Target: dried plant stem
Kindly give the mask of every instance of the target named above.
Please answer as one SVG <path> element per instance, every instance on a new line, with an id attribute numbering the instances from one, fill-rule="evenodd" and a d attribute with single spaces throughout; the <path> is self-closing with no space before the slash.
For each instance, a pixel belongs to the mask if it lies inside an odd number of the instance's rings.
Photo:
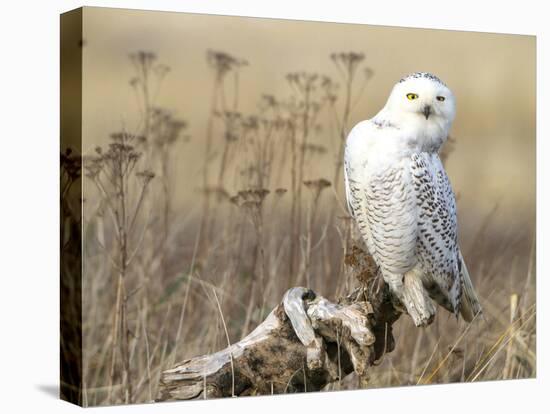
<path id="1" fill-rule="evenodd" d="M 308 137 L 309 133 L 311 97 L 311 85 L 307 84 L 304 93 L 304 101 L 305 105 L 302 117 L 302 139 L 299 151 L 298 174 L 296 192 L 297 205 L 296 218 L 296 224 L 294 230 L 294 238 L 299 241 L 301 236 L 302 218 L 302 193 L 304 177 L 305 159 L 305 155 Z"/>
<path id="2" fill-rule="evenodd" d="M 224 178 L 228 162 L 230 148 L 231 142 L 229 134 L 231 133 L 231 129 L 235 126 L 233 124 L 234 120 L 228 119 L 226 122 L 226 135 L 224 141 L 223 148 L 219 171 L 218 176 L 218 189 L 220 190 L 224 188 Z M 233 113 L 236 113 L 237 109 L 238 101 L 238 71 L 235 71 L 235 89 L 234 94 Z M 222 100 L 222 112 L 228 111 L 225 105 L 225 100 Z"/>
<path id="3" fill-rule="evenodd" d="M 207 190 L 209 185 L 209 178 L 210 160 L 212 148 L 214 116 L 217 107 L 216 102 L 221 84 L 221 78 L 217 75 L 213 88 L 211 99 L 210 115 L 207 122 L 203 171 L 203 203 L 201 223 L 201 239 L 199 251 L 201 255 L 205 254 L 209 244 L 210 226 L 209 227 L 210 195 Z"/>
<path id="4" fill-rule="evenodd" d="M 131 233 L 142 204 L 147 185 L 154 175 L 150 172 L 145 172 L 138 174 L 143 184 L 130 218 L 129 212 L 133 208 L 128 204 L 131 197 L 129 191 L 131 187 L 130 176 L 140 156 L 131 144 L 134 136 L 123 132 L 112 135 L 113 142 L 105 153 L 100 149 L 96 150 L 98 157 L 91 159 L 87 167 L 88 175 L 96 185 L 113 220 L 114 234 L 113 248 L 115 253 L 111 255 L 102 242 L 97 243 L 112 261 L 112 267 L 116 272 L 116 298 L 111 335 L 111 363 L 109 371 L 109 388 L 107 400 L 112 404 L 116 402 L 113 398 L 113 389 L 117 375 L 117 356 L 120 352 L 122 370 L 121 375 L 121 400 L 126 403 L 134 402 L 133 385 L 130 364 L 131 357 L 137 345 L 137 340 L 133 344 L 132 350 L 130 344 L 131 334 L 128 316 L 128 302 L 129 298 L 127 281 L 129 264 L 141 243 L 141 238 L 137 243 L 135 252 L 129 257 L 129 247 Z M 133 291 L 139 290 L 140 286 Z"/>
<path id="5" fill-rule="evenodd" d="M 168 251 L 168 242 L 170 222 L 171 198 L 169 175 L 169 155 L 168 150 L 165 146 L 162 150 L 161 158 L 162 178 L 163 207 L 162 210 L 162 235 L 160 243 L 161 249 L 161 256 L 160 260 L 161 264 L 161 277 L 164 279 L 168 277 L 167 261 Z"/>
<path id="6" fill-rule="evenodd" d="M 254 308 L 256 293 L 257 280 L 254 277 L 251 282 L 251 286 L 249 295 L 249 299 L 244 320 L 241 331 L 241 339 L 245 337 L 248 333 Z"/>
<path id="7" fill-rule="evenodd" d="M 467 380 L 472 382 L 476 381 L 479 377 L 489 366 L 495 359 L 498 354 L 512 341 L 517 337 L 518 330 L 516 330 L 517 325 L 520 327 L 528 323 L 535 316 L 536 312 L 534 308 L 530 313 L 529 317 L 524 320 L 526 321 L 517 320 L 521 322 L 519 324 L 513 323 L 507 330 L 505 334 L 508 334 L 508 338 L 502 343 L 505 337 L 503 334 L 502 339 L 496 343 L 501 344 L 489 358 L 485 359 L 485 363 L 481 367 L 475 371 L 475 375 L 471 375 Z"/>
<path id="8" fill-rule="evenodd" d="M 296 167 L 297 161 L 297 146 L 296 129 L 293 123 L 290 127 L 291 155 L 291 192 L 292 196 L 290 216 L 290 229 L 289 233 L 291 236 L 289 256 L 289 265 L 287 286 L 291 286 L 293 281 L 292 277 L 295 273 L 295 262 L 296 260 L 295 253 L 297 249 L 297 238 L 295 238 L 297 217 L 297 200 L 298 196 L 297 191 L 298 184 Z"/>
<path id="9" fill-rule="evenodd" d="M 108 402 L 113 405 L 112 394 L 114 383 L 114 379 L 116 371 L 116 357 L 118 349 L 118 345 L 120 317 L 120 306 L 122 291 L 122 279 L 119 277 L 117 280 L 117 289 L 115 306 L 115 310 L 113 318 L 113 323 L 111 336 L 112 338 L 112 351 L 110 373 L 110 380 L 108 394 Z"/>
<path id="10" fill-rule="evenodd" d="M 124 279 L 122 279 L 122 296 L 120 314 L 121 312 L 121 332 L 123 337 L 121 342 L 122 348 L 123 372 L 124 398 L 125 403 L 129 404 L 133 402 L 132 381 L 130 370 L 130 331 L 128 321 L 128 317 L 127 304 L 128 298 L 125 287 Z"/>
<path id="11" fill-rule="evenodd" d="M 196 254 L 197 256 L 198 243 L 200 239 L 200 233 L 201 229 L 199 228 L 195 242 L 193 253 L 190 266 L 188 273 L 188 277 L 185 290 L 183 303 L 181 308 L 179 321 L 178 324 L 178 328 L 176 333 L 175 344 L 173 354 L 173 358 L 174 362 L 177 357 L 178 346 L 185 314 L 185 309 L 186 311 L 188 301 L 191 282 L 191 276 L 194 270 L 195 264 Z"/>
<path id="12" fill-rule="evenodd" d="M 218 297 L 215 289 L 212 289 L 222 323 L 227 343 L 227 347 L 231 347 L 231 344 L 227 328 L 224 317 Z M 235 397 L 235 371 L 233 357 L 230 352 L 231 371 L 232 377 L 231 396 Z"/>
<path id="13" fill-rule="evenodd" d="M 264 232 L 263 213 L 262 206 L 260 205 L 257 212 L 258 218 L 257 231 L 257 235 L 259 254 L 259 277 L 260 281 L 261 293 L 262 300 L 260 308 L 260 318 L 262 317 L 265 305 L 267 293 L 266 286 L 267 267 L 264 244 Z"/>
<path id="14" fill-rule="evenodd" d="M 515 341 L 511 340 L 508 344 L 503 372 L 503 379 L 513 378 L 512 374 L 514 367 L 513 359 L 515 351 Z M 512 294 L 510 297 L 510 325 L 513 326 L 515 321 L 518 317 L 518 306 L 519 298 L 517 294 Z M 510 332 L 510 336 L 514 337 L 516 333 L 520 328 L 513 328 Z"/>
<path id="15" fill-rule="evenodd" d="M 353 74 L 348 74 L 346 81 L 345 104 L 341 125 L 339 125 L 340 133 L 340 141 L 337 159 L 335 172 L 333 180 L 334 185 L 336 192 L 340 187 L 340 178 L 341 170 L 343 165 L 344 145 L 347 134 L 347 130 L 351 111 L 351 100 L 352 92 Z"/>
<path id="16" fill-rule="evenodd" d="M 229 151 L 230 143 L 228 139 L 224 139 L 224 145 L 218 176 L 218 189 L 221 189 L 220 190 L 224 188 L 224 178 L 228 160 Z"/>
<path id="17" fill-rule="evenodd" d="M 258 286 L 262 297 L 261 308 L 262 312 L 265 305 L 266 290 L 265 292 L 265 279 L 266 273 L 265 269 L 266 265 L 265 260 L 265 254 L 263 244 L 263 222 L 262 205 L 254 206 L 254 211 L 252 211 L 252 218 L 256 236 L 256 244 L 254 250 L 254 258 L 253 263 L 254 275 L 251 282 L 250 295 L 245 318 L 241 332 L 241 337 L 244 337 L 248 332 L 257 298 L 258 294 Z"/>
<path id="18" fill-rule="evenodd" d="M 142 65 L 142 69 L 143 83 L 142 81 L 143 89 L 144 104 L 145 124 L 145 136 L 148 137 L 150 130 L 150 118 L 151 108 L 149 88 L 149 68 L 147 64 Z"/>
<path id="19" fill-rule="evenodd" d="M 147 329 L 147 308 L 143 308 L 142 313 L 142 334 L 144 339 L 145 347 L 145 357 L 146 375 L 148 387 L 148 394 L 149 400 L 153 400 L 153 393 L 152 389 L 153 383 L 152 384 L 151 365 L 150 360 L 151 356 Z"/>
<path id="20" fill-rule="evenodd" d="M 314 226 L 317 208 L 320 192 L 318 192 L 312 199 L 310 207 L 308 209 L 307 214 L 306 229 L 305 246 L 304 263 L 303 270 L 305 277 L 306 285 L 311 287 L 313 290 L 317 287 L 311 282 L 313 282 L 310 277 L 310 265 L 312 252 L 312 248 L 313 226 Z"/>
<path id="21" fill-rule="evenodd" d="M 127 179 L 126 174 L 128 165 L 124 169 L 121 162 L 117 169 L 119 182 L 118 191 L 121 215 L 120 213 L 119 232 L 120 236 L 119 241 L 120 265 L 119 278 L 122 294 L 120 304 L 120 310 L 121 332 L 123 336 L 121 352 L 123 360 L 123 375 L 125 386 L 126 384 L 124 400 L 128 403 L 132 403 L 132 379 L 130 373 L 130 360 L 129 337 L 130 333 L 128 324 L 127 309 L 127 299 L 126 278 L 128 262 L 127 203 Z"/>

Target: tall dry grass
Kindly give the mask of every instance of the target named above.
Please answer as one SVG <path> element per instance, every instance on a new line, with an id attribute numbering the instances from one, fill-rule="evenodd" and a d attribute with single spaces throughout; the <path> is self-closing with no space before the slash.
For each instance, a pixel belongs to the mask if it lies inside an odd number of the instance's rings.
<path id="1" fill-rule="evenodd" d="M 247 62 L 222 51 L 206 51 L 206 58 L 211 67 L 212 84 L 210 104 L 206 127 L 201 135 L 187 136 L 187 123 L 163 107 L 158 98 L 164 76 L 177 76 L 151 52 L 139 51 L 130 57 L 136 75 L 130 80 L 141 115 L 140 124 L 113 134 L 110 144 L 83 155 L 85 170 L 83 294 L 84 404 L 97 405 L 152 401 L 156 396 L 160 373 L 177 361 L 200 354 L 211 353 L 245 336 L 277 304 L 285 290 L 294 285 L 306 285 L 333 299 L 352 290 L 357 282 L 347 274 L 343 256 L 359 239 L 345 209 L 341 184 L 342 150 L 352 110 L 360 99 L 368 99 L 364 89 L 373 75 L 361 53 L 333 53 L 326 61 L 334 76 L 299 71 L 285 75 L 289 89 L 277 97 L 258 92 L 258 106 L 254 114 L 239 111 L 239 89 Z M 485 318 L 468 325 L 456 320 L 441 309 L 432 327 L 417 329 L 405 316 L 393 327 L 398 348 L 384 356 L 370 375 L 368 387 L 375 387 L 534 377 L 536 373 L 535 342 L 535 250 L 532 224 L 518 216 L 503 232 L 497 212 L 491 213 L 475 234 L 466 234 L 465 256 L 485 310 Z M 175 162 L 201 156 L 202 168 L 191 176 L 175 176 Z M 173 197 L 179 190 L 194 193 L 195 202 L 187 208 L 174 208 Z M 358 388 L 359 380 L 352 375 L 327 389 Z M 203 153 L 186 153 L 186 143 L 190 138 L 204 143 Z M 323 134 L 334 137 L 332 148 L 319 145 L 316 138 Z M 324 176 L 309 176 L 313 165 L 323 165 Z"/>

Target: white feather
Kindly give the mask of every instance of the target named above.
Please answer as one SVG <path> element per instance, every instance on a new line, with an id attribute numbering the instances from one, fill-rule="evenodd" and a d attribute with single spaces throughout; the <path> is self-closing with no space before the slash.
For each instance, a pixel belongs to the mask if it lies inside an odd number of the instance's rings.
<path id="1" fill-rule="evenodd" d="M 472 286 L 468 273 L 459 269 L 460 256 L 457 238 L 456 206 L 453 192 L 437 152 L 447 138 L 455 113 L 455 100 L 451 91 L 433 75 L 418 73 L 405 78 L 395 85 L 385 106 L 374 118 L 358 123 L 347 136 L 344 159 L 345 186 L 348 208 L 355 219 L 369 251 L 380 268 L 384 279 L 398 298 L 405 302 L 412 297 L 421 299 L 424 295 L 404 295 L 404 277 L 420 277 L 424 286 L 434 300 L 455 313 L 460 310 L 462 287 L 461 278 L 465 273 L 468 278 L 468 287 Z M 404 303 L 416 324 L 425 324 L 433 315 L 418 314 L 418 309 L 431 309 L 427 304 Z"/>

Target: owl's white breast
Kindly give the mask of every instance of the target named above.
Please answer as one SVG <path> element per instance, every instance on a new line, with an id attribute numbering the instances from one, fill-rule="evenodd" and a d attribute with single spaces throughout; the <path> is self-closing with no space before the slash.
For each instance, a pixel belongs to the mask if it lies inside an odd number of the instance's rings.
<path id="1" fill-rule="evenodd" d="M 413 117 L 403 120 L 403 116 L 397 117 L 382 111 L 372 119 L 358 123 L 349 133 L 346 143 L 345 160 L 352 169 L 360 170 L 369 175 L 379 173 L 388 168 L 394 167 L 404 161 L 408 162 L 413 154 L 425 152 L 436 153 L 447 138 L 448 130 L 448 124 L 436 118 L 427 121 Z"/>

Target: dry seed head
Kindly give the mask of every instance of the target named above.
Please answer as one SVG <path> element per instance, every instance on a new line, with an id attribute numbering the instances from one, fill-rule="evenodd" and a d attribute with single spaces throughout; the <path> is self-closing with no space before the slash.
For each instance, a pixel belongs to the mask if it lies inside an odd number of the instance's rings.
<path id="1" fill-rule="evenodd" d="M 317 154 L 321 155 L 326 153 L 328 149 L 324 146 L 311 143 L 305 143 L 307 144 L 300 146 L 303 151 L 309 152 L 313 154 Z M 318 130 L 316 125 L 316 132 L 320 132 L 319 128 Z M 330 181 L 329 184 L 330 186 Z"/>
<path id="2" fill-rule="evenodd" d="M 356 52 L 340 52 L 338 53 L 332 53 L 330 57 L 333 62 L 345 79 L 348 80 L 353 77 L 358 67 L 365 58 L 364 53 Z"/>
<path id="3" fill-rule="evenodd" d="M 275 108 L 278 106 L 278 102 L 274 95 L 264 94 L 261 96 L 260 107 L 265 109 L 270 108 Z"/>
<path id="4" fill-rule="evenodd" d="M 140 65 L 144 67 L 151 67 L 153 63 L 156 59 L 156 54 L 152 52 L 148 51 L 138 51 L 131 54 L 130 53 L 130 58 L 133 63 L 137 65 Z"/>
<path id="5" fill-rule="evenodd" d="M 230 198 L 230 201 L 238 206 L 253 207 L 260 207 L 268 194 L 271 192 L 266 189 L 250 189 L 240 191 L 234 196 Z"/>
<path id="6" fill-rule="evenodd" d="M 136 173 L 136 177 L 140 178 L 143 182 L 144 185 L 146 185 L 155 177 L 155 173 L 149 170 L 144 170 Z"/>
<path id="7" fill-rule="evenodd" d="M 60 159 L 61 167 L 68 175 L 70 180 L 74 180 L 80 177 L 81 174 L 82 160 L 79 154 L 73 154 L 72 148 L 66 148 L 65 153 L 61 153 Z"/>
<path id="8" fill-rule="evenodd" d="M 241 119 L 238 126 L 242 129 L 243 136 L 248 134 L 259 130 L 260 126 L 260 121 L 258 117 L 254 115 L 250 115 L 245 117 Z"/>
<path id="9" fill-rule="evenodd" d="M 246 60 L 236 58 L 227 53 L 219 51 L 209 50 L 207 52 L 207 61 L 210 66 L 216 71 L 216 75 L 218 79 L 222 79 L 226 74 L 233 70 L 236 70 L 243 66 L 249 65 Z"/>
<path id="10" fill-rule="evenodd" d="M 101 171 L 103 167 L 103 163 L 104 157 L 102 156 L 89 156 L 84 158 L 84 168 L 86 172 L 86 177 L 93 179 L 97 177 L 97 176 Z"/>
<path id="11" fill-rule="evenodd" d="M 331 182 L 323 178 L 319 178 L 321 179 L 314 180 L 310 180 L 304 181 L 304 185 L 308 188 L 312 190 L 322 191 L 324 189 L 330 186 Z"/>
<path id="12" fill-rule="evenodd" d="M 313 200 L 317 200 L 323 190 L 331 185 L 331 182 L 323 178 L 320 179 L 304 181 L 304 185 L 313 192 Z"/>

